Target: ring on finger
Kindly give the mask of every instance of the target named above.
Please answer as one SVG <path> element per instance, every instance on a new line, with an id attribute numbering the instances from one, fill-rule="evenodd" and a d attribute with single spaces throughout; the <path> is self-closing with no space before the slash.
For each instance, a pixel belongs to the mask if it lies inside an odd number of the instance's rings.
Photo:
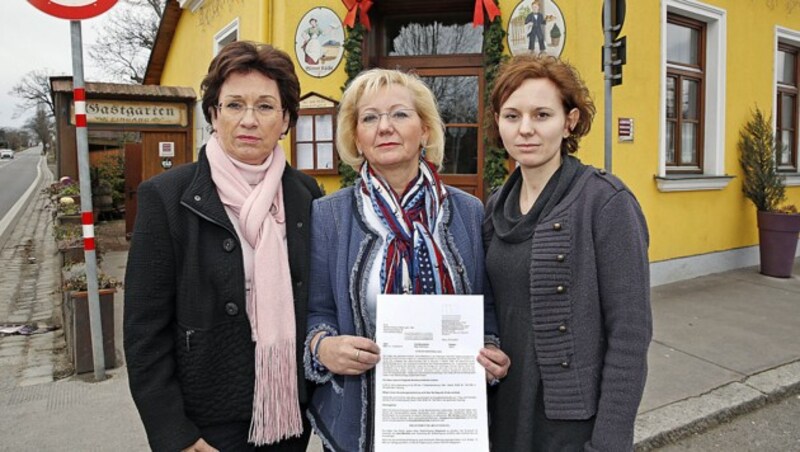
<path id="1" fill-rule="evenodd" d="M 360 362 L 359 358 L 361 350 L 362 349 L 356 349 L 355 361 Z"/>

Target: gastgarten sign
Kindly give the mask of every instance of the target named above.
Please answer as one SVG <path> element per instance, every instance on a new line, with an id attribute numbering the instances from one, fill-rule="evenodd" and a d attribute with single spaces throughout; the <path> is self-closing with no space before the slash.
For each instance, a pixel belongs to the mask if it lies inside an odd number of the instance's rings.
<path id="1" fill-rule="evenodd" d="M 123 124 L 156 125 L 187 126 L 187 110 L 186 105 L 177 103 L 139 102 L 124 102 L 109 100 L 86 100 L 86 107 L 87 123 L 92 124 Z M 71 111 L 71 123 L 74 124 L 74 111 Z"/>

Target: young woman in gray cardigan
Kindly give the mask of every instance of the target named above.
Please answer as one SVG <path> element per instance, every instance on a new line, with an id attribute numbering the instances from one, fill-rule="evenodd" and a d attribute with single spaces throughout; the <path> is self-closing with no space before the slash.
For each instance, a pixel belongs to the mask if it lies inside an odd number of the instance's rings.
<path id="1" fill-rule="evenodd" d="M 652 330 L 649 294 L 648 234 L 645 219 L 634 196 L 618 178 L 582 163 L 570 154 L 577 152 L 579 139 L 589 132 L 595 108 L 585 85 L 571 65 L 549 56 L 513 57 L 499 72 L 490 100 L 495 120 L 491 131 L 519 165 L 501 189 L 492 195 L 487 205 L 484 226 L 487 271 L 494 294 L 502 344 L 513 364 L 506 378 L 491 392 L 490 434 L 493 451 L 632 451 L 634 420 L 646 380 L 646 358 Z"/>

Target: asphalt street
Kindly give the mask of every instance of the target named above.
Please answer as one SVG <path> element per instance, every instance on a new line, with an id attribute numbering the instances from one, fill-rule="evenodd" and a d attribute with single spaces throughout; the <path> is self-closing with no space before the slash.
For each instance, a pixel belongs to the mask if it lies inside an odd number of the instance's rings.
<path id="1" fill-rule="evenodd" d="M 705 451 L 745 452 L 778 451 L 799 451 L 800 447 L 800 395 L 794 395 L 750 413 L 734 419 L 711 430 L 698 434 L 693 435 L 672 445 L 659 449 L 659 452 Z"/>
<path id="2" fill-rule="evenodd" d="M 28 189 L 35 178 L 37 173 L 37 166 L 40 156 L 40 147 L 35 147 L 21 152 L 17 152 L 14 159 L 8 160 L 0 160 L 0 218 L 1 220 L 21 196 Z"/>

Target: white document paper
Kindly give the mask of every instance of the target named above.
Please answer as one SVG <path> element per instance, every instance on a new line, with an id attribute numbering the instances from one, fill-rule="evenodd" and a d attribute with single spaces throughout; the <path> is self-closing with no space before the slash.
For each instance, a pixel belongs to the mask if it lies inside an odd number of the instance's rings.
<path id="1" fill-rule="evenodd" d="M 483 343 L 483 295 L 379 295 L 377 300 L 376 341 L 381 348 L 381 361 L 376 365 L 375 452 L 406 452 L 410 451 L 439 452 L 488 452 L 488 436 L 485 370 L 476 360 Z"/>

